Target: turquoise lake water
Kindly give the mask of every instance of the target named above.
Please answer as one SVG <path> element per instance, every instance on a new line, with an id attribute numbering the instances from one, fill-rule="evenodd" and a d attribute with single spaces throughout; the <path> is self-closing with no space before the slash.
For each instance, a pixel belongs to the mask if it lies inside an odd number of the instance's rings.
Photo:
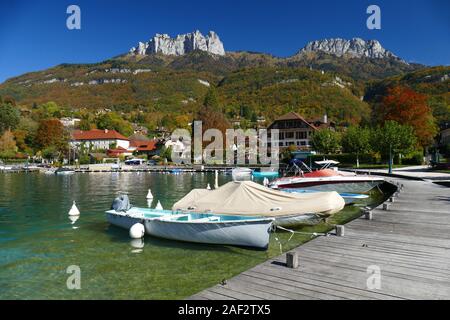
<path id="1" fill-rule="evenodd" d="M 243 271 L 280 253 L 280 244 L 272 236 L 269 250 L 265 251 L 227 246 L 194 244 L 165 240 L 146 236 L 143 249 L 129 238 L 128 231 L 111 226 L 106 221 L 104 211 L 109 209 L 112 201 L 119 192 L 128 193 L 133 206 L 149 206 L 146 199 L 147 189 L 151 188 L 154 198 L 152 208 L 159 199 L 164 208 L 168 208 L 193 188 L 204 188 L 209 183 L 214 185 L 214 174 L 185 173 L 176 175 L 155 173 L 94 173 L 65 176 L 46 175 L 37 173 L 19 174 L 0 174 L 0 299 L 177 299 L 186 297 Z M 66 283 L 68 277 L 67 268 L 72 265 L 80 266 L 81 274 L 81 290 L 68 290 Z M 307 240 L 309 236 L 296 235 L 289 241 L 290 233 L 277 233 L 283 252 Z M 333 219 L 340 222 L 353 218 L 360 210 L 355 207 L 347 207 Z M 71 221 L 67 214 L 74 199 L 82 215 L 77 221 Z M 230 180 L 229 176 L 220 175 L 218 181 L 222 184 Z M 330 225 L 321 225 L 317 230 L 326 230 Z"/>

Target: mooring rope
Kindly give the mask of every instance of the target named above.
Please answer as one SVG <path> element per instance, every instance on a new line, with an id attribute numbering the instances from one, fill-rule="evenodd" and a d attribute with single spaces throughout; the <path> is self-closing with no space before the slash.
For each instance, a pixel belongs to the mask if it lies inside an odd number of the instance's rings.
<path id="1" fill-rule="evenodd" d="M 276 228 L 289 232 L 293 233 L 292 234 L 288 241 L 291 239 L 294 234 L 300 234 L 311 235 L 311 237 L 318 236 L 327 236 L 330 234 L 328 233 L 309 232 L 302 232 L 289 229 L 280 226 L 276 226 Z"/>
<path id="2" fill-rule="evenodd" d="M 311 235 L 311 238 L 317 236 L 329 236 L 329 233 L 308 232 L 302 232 L 289 229 L 276 225 L 274 225 L 274 227 L 273 231 L 275 236 L 275 240 L 278 242 L 280 249 L 280 254 L 282 254 L 283 253 L 282 248 L 282 244 L 276 234 L 276 229 L 278 229 L 289 232 L 292 234 L 286 242 L 287 243 L 290 241 L 295 234 L 300 234 Z"/>

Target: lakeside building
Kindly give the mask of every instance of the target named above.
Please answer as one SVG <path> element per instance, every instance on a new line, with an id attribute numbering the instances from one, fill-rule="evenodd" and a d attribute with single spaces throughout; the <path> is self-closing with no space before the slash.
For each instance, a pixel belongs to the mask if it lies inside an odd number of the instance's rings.
<path id="1" fill-rule="evenodd" d="M 307 151 L 311 149 L 311 137 L 314 131 L 325 129 L 335 130 L 335 122 L 329 121 L 327 115 L 320 119 L 309 121 L 298 114 L 294 112 L 290 112 L 274 120 L 268 127 L 268 135 L 270 138 L 270 129 L 279 129 L 279 139 L 274 143 L 277 143 L 280 149 L 286 148 L 294 145 L 298 150 L 303 150 Z"/>
<path id="2" fill-rule="evenodd" d="M 130 146 L 130 140 L 116 131 L 107 129 L 103 130 L 97 129 L 93 129 L 88 131 L 76 130 L 72 133 L 72 136 L 70 142 L 71 147 L 79 147 L 82 145 L 88 149 L 101 150 L 107 150 L 113 147 L 118 148 L 128 149 Z"/>

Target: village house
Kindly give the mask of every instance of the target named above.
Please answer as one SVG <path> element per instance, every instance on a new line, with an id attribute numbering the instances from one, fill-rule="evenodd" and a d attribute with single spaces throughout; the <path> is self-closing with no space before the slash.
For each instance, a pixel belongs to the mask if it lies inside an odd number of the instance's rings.
<path id="1" fill-rule="evenodd" d="M 72 148 L 80 147 L 83 144 L 85 148 L 93 150 L 107 150 L 111 148 L 122 148 L 127 150 L 130 146 L 130 140 L 118 132 L 114 130 L 110 130 L 106 129 L 102 130 L 98 129 L 93 129 L 88 131 L 76 130 L 72 134 L 70 144 Z"/>
<path id="2" fill-rule="evenodd" d="M 334 128 L 334 124 L 329 122 L 326 115 L 320 120 L 308 121 L 298 114 L 294 112 L 290 112 L 274 120 L 268 128 L 268 135 L 270 138 L 270 129 L 279 129 L 279 139 L 275 143 L 282 149 L 290 146 L 294 146 L 298 149 L 303 150 L 308 150 L 311 148 L 310 141 L 313 132 L 325 128 Z"/>
<path id="3" fill-rule="evenodd" d="M 141 134 L 136 133 L 129 137 L 129 147 L 126 149 L 120 146 L 112 149 L 107 150 L 108 157 L 131 156 L 134 154 L 145 155 L 150 157 L 158 154 L 158 147 L 161 143 L 155 139 L 151 139 Z"/>
<path id="4" fill-rule="evenodd" d="M 77 126 L 81 121 L 81 119 L 77 118 L 64 117 L 60 119 L 61 124 L 65 127 L 68 128 L 73 128 Z"/>

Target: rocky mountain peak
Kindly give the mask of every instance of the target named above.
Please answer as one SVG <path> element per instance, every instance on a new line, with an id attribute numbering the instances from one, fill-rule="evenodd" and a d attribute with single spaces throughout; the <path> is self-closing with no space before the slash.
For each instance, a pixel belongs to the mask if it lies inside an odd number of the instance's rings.
<path id="1" fill-rule="evenodd" d="M 375 40 L 364 40 L 360 38 L 354 38 L 349 40 L 338 38 L 332 38 L 330 39 L 317 40 L 308 43 L 304 48 L 300 50 L 298 54 L 310 52 L 322 52 L 340 57 L 346 55 L 360 58 L 365 57 L 377 59 L 390 58 L 403 61 L 391 52 L 382 47 L 379 41 Z"/>
<path id="2" fill-rule="evenodd" d="M 214 31 L 210 31 L 205 37 L 199 30 L 190 33 L 177 35 L 175 38 L 171 38 L 168 34 L 157 34 L 147 42 L 139 42 L 137 46 L 130 49 L 130 54 L 137 55 L 147 55 L 157 53 L 161 53 L 167 55 L 171 55 L 180 56 L 195 50 L 199 50 L 222 56 L 225 55 L 224 47 L 218 35 Z"/>

